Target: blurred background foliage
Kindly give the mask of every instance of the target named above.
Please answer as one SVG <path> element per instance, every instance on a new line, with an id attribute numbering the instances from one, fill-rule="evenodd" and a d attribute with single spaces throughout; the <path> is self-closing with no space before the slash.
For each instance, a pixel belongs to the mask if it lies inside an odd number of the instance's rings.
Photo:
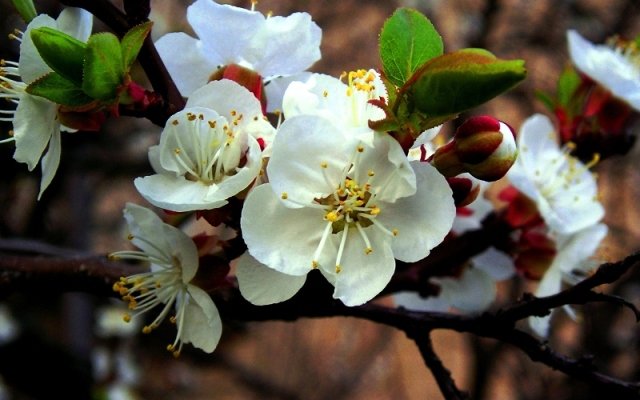
<path id="1" fill-rule="evenodd" d="M 53 393 L 73 398 L 244 399 L 436 399 L 443 398 L 412 341 L 396 330 L 366 321 L 342 318 L 242 324 L 230 322 L 225 327 L 221 343 L 211 356 L 189 348 L 178 360 L 163 350 L 173 334 L 168 323 L 149 336 L 122 327 L 120 303 L 84 294 L 53 295 L 44 291 L 28 291 L 0 295 L 0 399 L 48 399 Z M 446 128 L 450 132 L 470 115 L 488 114 L 511 124 L 516 130 L 531 113 L 545 111 L 534 98 L 534 88 L 553 93 L 559 74 L 568 61 L 565 30 L 576 29 L 591 42 L 600 43 L 613 34 L 630 39 L 640 33 L 640 2 L 619 0 L 260 0 L 256 9 L 280 15 L 306 10 L 323 30 L 322 58 L 311 70 L 337 76 L 343 71 L 380 67 L 376 41 L 382 25 L 398 6 L 414 7 L 429 17 L 442 36 L 446 52 L 468 47 L 484 47 L 503 59 L 524 58 L 530 74 L 527 80 L 512 91 L 463 116 Z M 40 202 L 35 202 L 40 172 L 27 172 L 25 165 L 12 161 L 13 144 L 0 145 L 0 246 L 19 247 L 22 239 L 33 239 L 71 249 L 104 254 L 124 248 L 122 210 L 127 201 L 147 205 L 133 187 L 133 178 L 151 173 L 146 156 L 148 147 L 157 142 L 160 129 L 147 121 L 123 117 L 110 120 L 102 132 L 63 135 L 63 154 L 59 172 Z M 594 399 L 603 397 L 587 385 L 529 360 L 522 352 L 494 341 L 440 330 L 433 335 L 435 349 L 460 386 L 478 399 Z M 555 313 L 550 343 L 556 350 L 577 358 L 593 353 L 596 365 L 605 373 L 627 380 L 640 380 L 639 331 L 631 313 L 604 303 L 582 308 L 582 324 L 576 324 L 561 313 Z M 599 256 L 602 261 L 616 260 L 640 248 L 640 185 L 638 149 L 634 149 L 628 156 L 611 160 L 596 167 L 607 213 L 605 220 L 611 231 Z M 193 34 L 184 16 L 189 0 L 151 0 L 154 40 L 166 32 L 183 31 Z M 640 271 L 636 270 L 609 289 L 640 306 Z M 508 303 L 531 286 L 516 278 L 500 284 L 496 308 Z M 0 0 L 0 30 L 6 34 L 25 27 L 7 0 Z M 0 42 L 0 59 L 17 60 L 18 43 L 5 37 Z M 37 11 L 55 16 L 62 9 L 56 1 L 35 0 Z M 11 126 L 0 122 L 0 137 L 5 138 Z M 250 0 L 225 2 L 249 8 Z M 96 20 L 95 31 L 108 29 Z M 135 77 L 144 82 L 142 70 Z M 44 247 L 43 252 L 61 252 Z"/>

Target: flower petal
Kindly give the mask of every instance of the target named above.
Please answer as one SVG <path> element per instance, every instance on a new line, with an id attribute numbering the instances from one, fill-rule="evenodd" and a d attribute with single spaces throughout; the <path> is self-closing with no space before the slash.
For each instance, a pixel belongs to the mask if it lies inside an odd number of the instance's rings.
<path id="1" fill-rule="evenodd" d="M 82 42 L 86 42 L 91 34 L 93 21 L 93 15 L 89 12 L 81 8 L 71 7 L 67 7 L 60 13 L 56 21 L 58 30 L 69 35 Z"/>
<path id="2" fill-rule="evenodd" d="M 447 299 L 441 295 L 426 298 L 422 297 L 416 292 L 399 292 L 394 294 L 393 298 L 397 306 L 406 308 L 406 309 L 418 311 L 443 312 L 447 311 L 451 307 Z"/>
<path id="3" fill-rule="evenodd" d="M 219 342 L 222 331 L 222 323 L 217 308 L 209 295 L 201 289 L 193 285 L 188 285 L 188 292 L 190 296 L 185 313 L 183 330 L 183 341 L 203 350 L 208 353 L 213 352 Z"/>
<path id="4" fill-rule="evenodd" d="M 267 101 L 267 112 L 273 112 L 277 110 L 283 111 L 283 100 L 284 94 L 291 83 L 295 82 L 308 80 L 311 76 L 311 72 L 302 72 L 291 75 L 276 77 L 265 82 L 265 93 Z"/>
<path id="5" fill-rule="evenodd" d="M 160 55 L 176 85 L 182 95 L 188 97 L 196 90 L 206 85 L 213 73 L 217 70 L 219 66 L 207 60 L 203 53 L 202 42 L 182 32 L 169 33 L 161 37 L 155 44 Z M 180 49 L 180 55 L 176 57 L 176 49 Z"/>
<path id="6" fill-rule="evenodd" d="M 28 25 L 26 31 L 22 37 L 22 41 L 20 45 L 19 68 L 20 77 L 24 83 L 29 84 L 52 71 L 41 57 L 32 40 L 30 34 L 32 30 L 42 27 L 46 27 L 56 29 L 57 25 L 56 21 L 47 15 L 42 14 L 33 19 Z"/>
<path id="7" fill-rule="evenodd" d="M 401 198 L 391 203 L 378 206 L 383 210 L 378 214 L 377 219 L 389 230 L 398 229 L 398 233 L 391 243 L 395 259 L 407 262 L 414 262 L 425 258 L 433 247 L 441 243 L 450 230 L 456 213 L 451 190 L 443 176 L 433 167 L 427 163 L 415 162 L 410 163 L 416 174 L 417 184 L 417 191 L 415 195 Z"/>
<path id="8" fill-rule="evenodd" d="M 136 188 L 144 198 L 152 204 L 158 207 L 169 210 L 179 212 L 214 209 L 222 206 L 228 202 L 225 200 L 208 201 L 207 196 L 211 193 L 212 188 L 198 181 L 190 181 L 181 176 L 177 176 L 156 174 L 142 178 L 137 178 L 133 181 Z"/>
<path id="9" fill-rule="evenodd" d="M 312 268 L 313 255 L 320 242 L 326 223 L 323 219 L 324 211 L 320 210 L 307 208 L 295 209 L 287 208 L 280 199 L 273 191 L 271 184 L 263 184 L 253 189 L 245 201 L 242 213 L 241 223 L 244 241 L 247 245 L 249 253 L 262 263 L 280 272 L 291 275 L 306 275 Z"/>
<path id="10" fill-rule="evenodd" d="M 16 110 L 13 122 L 16 147 L 14 158 L 17 162 L 27 163 L 29 170 L 33 170 L 39 161 L 41 156 L 55 131 L 59 130 L 59 124 L 55 121 L 57 109 L 55 104 L 45 99 L 27 94 L 23 93 L 20 98 L 18 106 Z"/>
<path id="11" fill-rule="evenodd" d="M 443 294 L 447 298 L 451 305 L 459 310 L 467 312 L 480 312 L 485 310 L 491 305 L 495 298 L 496 294 L 496 285 L 494 279 L 482 270 L 477 268 L 467 267 L 459 278 L 445 278 L 439 279 Z"/>
<path id="12" fill-rule="evenodd" d="M 497 281 L 501 281 L 511 277 L 516 273 L 512 258 L 502 251 L 498 250 L 493 247 L 489 247 L 488 249 L 474 257 L 472 260 L 474 266 L 482 270 Z"/>
<path id="13" fill-rule="evenodd" d="M 240 291 L 243 297 L 255 305 L 266 305 L 278 303 L 288 300 L 296 294 L 305 283 L 307 275 L 296 276 L 284 274 L 266 266 L 258 261 L 248 253 L 244 253 L 240 258 L 236 268 L 236 274 L 238 281 Z"/>
<path id="14" fill-rule="evenodd" d="M 47 152 L 43 157 L 41 163 L 42 175 L 38 199 L 39 201 L 44 191 L 50 184 L 54 177 L 59 165 L 61 153 L 61 139 L 60 131 L 56 129 L 54 131 L 49 144 Z"/>

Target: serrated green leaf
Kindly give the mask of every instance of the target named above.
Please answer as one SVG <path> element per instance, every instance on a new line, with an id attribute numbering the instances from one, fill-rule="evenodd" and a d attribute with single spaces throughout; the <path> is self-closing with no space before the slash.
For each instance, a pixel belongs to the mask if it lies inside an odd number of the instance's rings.
<path id="1" fill-rule="evenodd" d="M 454 115 L 478 106 L 507 91 L 526 78 L 526 71 L 523 60 L 515 60 L 507 61 L 498 59 L 490 53 L 484 50 L 472 49 L 464 49 L 452 53 L 448 53 L 427 62 L 419 69 L 414 74 L 400 90 L 406 94 L 417 110 L 424 114 L 429 119 L 443 116 Z"/>
<path id="2" fill-rule="evenodd" d="M 32 0 L 11 0 L 16 10 L 24 21 L 28 24 L 37 16 L 36 10 Z"/>
<path id="3" fill-rule="evenodd" d="M 47 27 L 41 27 L 36 29 L 31 30 L 30 35 L 38 52 L 47 65 L 54 71 L 69 81 L 78 86 L 82 86 L 83 70 L 83 62 L 86 45 L 73 37 L 57 30 Z"/>
<path id="4" fill-rule="evenodd" d="M 124 64 L 124 70 L 128 72 L 137 57 L 145 39 L 150 32 L 153 24 L 153 22 L 149 21 L 138 25 L 130 29 L 122 39 L 121 44 L 122 53 Z"/>
<path id="5" fill-rule="evenodd" d="M 554 99 L 551 96 L 544 92 L 540 90 L 535 90 L 534 93 L 535 96 L 549 111 L 554 112 L 556 107 Z"/>
<path id="6" fill-rule="evenodd" d="M 384 24 L 380 37 L 379 49 L 384 71 L 390 80 L 397 86 L 402 86 L 417 69 L 427 61 L 443 54 L 443 45 L 441 37 L 428 19 L 417 11 L 406 8 L 400 8 Z"/>
<path id="7" fill-rule="evenodd" d="M 84 65 L 84 77 L 82 85 L 83 90 L 91 97 L 104 101 L 111 101 L 117 98 L 119 88 L 123 83 L 125 73 L 122 53 L 119 39 L 114 35 L 106 32 L 93 35 L 89 38 L 85 52 Z"/>
<path id="8" fill-rule="evenodd" d="M 564 106 L 568 105 L 581 82 L 581 78 L 575 70 L 569 66 L 564 69 L 560 76 L 558 81 L 557 94 L 557 99 L 559 103 Z"/>
<path id="9" fill-rule="evenodd" d="M 82 90 L 73 83 L 69 81 L 56 72 L 51 72 L 28 85 L 25 91 L 31 95 L 43 97 L 55 103 L 69 107 L 75 108 L 85 106 L 94 102 L 94 99 L 86 95 Z"/>

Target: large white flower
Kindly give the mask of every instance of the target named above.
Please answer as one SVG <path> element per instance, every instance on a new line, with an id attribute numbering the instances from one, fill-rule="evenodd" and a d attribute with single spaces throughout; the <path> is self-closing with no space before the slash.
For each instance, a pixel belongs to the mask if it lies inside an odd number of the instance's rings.
<path id="1" fill-rule="evenodd" d="M 604 209 L 599 201 L 596 181 L 589 169 L 590 165 L 585 165 L 575 158 L 569 155 L 569 149 L 563 150 L 558 146 L 554 128 L 548 117 L 536 114 L 525 121 L 518 136 L 519 157 L 507 175 L 513 186 L 535 202 L 546 224 L 553 230 L 563 234 L 573 233 L 592 225 L 601 220 L 604 215 Z M 597 156 L 592 163 L 597 162 Z"/>
<path id="2" fill-rule="evenodd" d="M 210 0 L 198 0 L 187 8 L 187 19 L 199 39 L 194 38 L 184 33 L 169 33 L 155 42 L 159 52 L 182 95 L 187 96 L 206 84 L 219 67 L 230 64 L 237 64 L 256 71 L 268 80 L 275 77 L 297 74 L 305 70 L 320 58 L 321 30 L 311 19 L 308 13 L 295 13 L 287 17 L 273 16 L 265 17 L 262 13 L 228 5 L 222 5 Z M 269 109 L 273 110 L 279 103 L 278 95 L 270 92 L 272 88 L 277 92 L 286 86 L 276 84 L 276 80 L 266 86 Z"/>
<path id="3" fill-rule="evenodd" d="M 130 259 L 146 261 L 151 264 L 150 272 L 138 274 L 124 278 L 114 285 L 114 290 L 120 293 L 129 304 L 129 308 L 134 311 L 135 315 L 125 314 L 123 318 L 126 322 L 158 305 L 164 304 L 162 311 L 151 324 L 143 328 L 143 333 L 149 333 L 159 325 L 171 311 L 174 305 L 176 310 L 175 316 L 170 317 L 171 322 L 177 324 L 177 333 L 175 341 L 166 348 L 178 357 L 184 343 L 190 343 L 207 352 L 212 352 L 216 347 L 221 335 L 222 326 L 218 311 L 210 297 L 205 291 L 190 283 L 197 273 L 199 261 L 198 250 L 191 238 L 176 228 L 163 223 L 157 215 L 148 209 L 132 204 L 127 204 L 124 213 L 130 232 L 128 239 L 142 251 L 120 251 L 110 255 L 111 259 Z"/>
<path id="4" fill-rule="evenodd" d="M 549 268 L 545 273 L 539 284 L 535 293 L 536 297 L 550 296 L 561 291 L 563 282 L 574 285 L 589 275 L 594 267 L 594 262 L 589 261 L 606 235 L 608 230 L 605 224 L 595 224 L 570 235 L 558 235 L 556 239 L 557 249 L 557 254 Z M 529 317 L 529 324 L 536 334 L 543 337 L 548 335 L 550 315 L 543 317 Z M 572 315 L 571 309 L 566 308 Z"/>
<path id="5" fill-rule="evenodd" d="M 259 101 L 247 90 L 233 81 L 224 80 L 212 82 L 193 93 L 187 102 L 186 108 L 170 117 L 161 135 L 160 144 L 149 149 L 150 161 L 157 174 L 134 180 L 135 186 L 146 200 L 161 208 L 179 212 L 218 208 L 226 204 L 228 198 L 237 194 L 248 187 L 262 171 L 262 147 L 269 146 L 276 131 L 263 116 Z"/>
<path id="6" fill-rule="evenodd" d="M 16 149 L 14 155 L 14 160 L 27 164 L 29 170 L 33 170 L 41 159 L 42 177 L 38 199 L 51 182 L 59 165 L 61 150 L 60 130 L 75 131 L 61 125 L 57 118 L 58 105 L 46 99 L 28 94 L 24 91 L 28 84 L 52 71 L 40 56 L 30 36 L 31 30 L 42 27 L 47 27 L 61 31 L 85 43 L 92 32 L 92 14 L 80 8 L 66 8 L 60 14 L 57 21 L 46 15 L 39 15 L 28 24 L 26 32 L 14 37 L 21 42 L 19 63 L 4 60 L 0 68 L 0 96 L 8 99 L 17 104 L 16 111 L 0 111 L 7 116 L 0 119 L 4 121 L 11 121 L 13 125 L 12 137 L 6 141 L 15 141 Z M 41 156 L 48 147 L 46 154 Z"/>
<path id="7" fill-rule="evenodd" d="M 568 30 L 567 35 L 569 50 L 572 61 L 579 70 L 611 91 L 613 95 L 628 102 L 635 110 L 640 110 L 640 68 L 638 64 L 640 56 L 636 47 L 633 43 L 626 45 L 619 43 L 612 43 L 612 46 L 606 45 L 595 45 L 583 38 L 580 34 L 573 30 Z"/>
<path id="8" fill-rule="evenodd" d="M 368 144 L 364 144 L 358 136 L 323 117 L 312 115 L 297 115 L 286 120 L 279 129 L 267 170 L 270 182 L 254 189 L 246 199 L 241 220 L 243 235 L 250 255 L 267 266 L 287 275 L 302 276 L 317 267 L 335 287 L 334 296 L 350 306 L 362 304 L 375 296 L 387 285 L 395 269 L 394 258 L 407 262 L 414 262 L 427 256 L 432 248 L 441 242 L 451 227 L 455 212 L 451 191 L 445 179 L 429 164 L 416 162 L 410 164 L 398 143 L 388 135 L 371 132 Z M 258 268 L 250 275 L 255 278 L 260 273 Z M 286 286 L 290 280 L 283 279 L 281 285 Z"/>

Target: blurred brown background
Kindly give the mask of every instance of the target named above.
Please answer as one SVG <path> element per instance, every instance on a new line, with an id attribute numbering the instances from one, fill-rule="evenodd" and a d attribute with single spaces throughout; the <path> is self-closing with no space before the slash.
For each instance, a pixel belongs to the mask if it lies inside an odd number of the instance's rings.
<path id="1" fill-rule="evenodd" d="M 172 399 L 434 399 L 443 398 L 413 343 L 398 331 L 366 321 L 342 318 L 226 325 L 220 347 L 211 356 L 188 350 L 177 360 L 162 349 L 175 333 L 169 323 L 150 336 L 99 337 L 94 334 L 98 321 L 94 311 L 109 303 L 87 295 L 71 294 L 53 298 L 45 293 L 24 293 L 3 299 L 23 335 L 8 344 L 0 343 L 0 373 L 6 398 L 43 398 L 62 389 L 73 399 L 85 396 L 92 380 L 105 391 L 119 381 L 122 394 L 137 398 Z M 414 7 L 428 16 L 442 35 L 446 52 L 466 47 L 484 47 L 501 58 L 525 58 L 530 77 L 518 87 L 472 113 L 496 116 L 516 128 L 532 113 L 545 111 L 534 99 L 534 88 L 553 93 L 558 75 L 568 60 L 565 31 L 572 28 L 596 43 L 615 33 L 633 39 L 640 31 L 640 4 L 635 1 L 609 0 L 538 1 L 518 0 L 395 0 L 260 0 L 256 9 L 280 15 L 306 10 L 323 30 L 322 59 L 311 70 L 337 76 L 343 71 L 380 67 L 376 41 L 384 21 L 400 6 Z M 146 161 L 146 148 L 157 141 L 159 129 L 144 121 L 124 118 L 110 121 L 104 132 L 63 136 L 63 161 L 57 176 L 41 202 L 35 203 L 39 175 L 12 161 L 13 145 L 0 145 L 0 237 L 36 239 L 66 247 L 105 253 L 123 248 L 121 211 L 127 201 L 145 204 L 133 187 L 132 178 L 152 172 Z M 581 399 L 602 397 L 586 385 L 531 361 L 519 351 L 496 342 L 450 332 L 434 332 L 434 347 L 460 386 L 479 399 Z M 638 356 L 639 332 L 630 312 L 603 305 L 584 308 L 582 325 L 575 324 L 559 312 L 554 321 L 555 335 L 549 340 L 554 348 L 576 358 L 590 352 L 603 372 L 628 380 L 640 380 Z M 610 230 L 601 259 L 616 260 L 640 248 L 638 149 L 626 157 L 613 159 L 597 167 Z M 152 0 L 153 38 L 172 31 L 192 32 L 185 18 L 185 9 L 192 1 L 176 0 Z M 640 305 L 640 274 L 636 271 L 611 290 Z M 6 34 L 25 25 L 12 13 L 8 0 L 1 0 L 0 26 Z M 503 305 L 520 292 L 533 289 L 516 279 L 502 284 L 496 306 Z M 17 42 L 2 39 L 0 43 L 2 58 L 17 60 Z M 60 9 L 55 1 L 36 1 L 37 10 L 55 15 Z M 225 2 L 249 8 L 250 0 Z M 2 137 L 11 127 L 0 124 Z"/>

